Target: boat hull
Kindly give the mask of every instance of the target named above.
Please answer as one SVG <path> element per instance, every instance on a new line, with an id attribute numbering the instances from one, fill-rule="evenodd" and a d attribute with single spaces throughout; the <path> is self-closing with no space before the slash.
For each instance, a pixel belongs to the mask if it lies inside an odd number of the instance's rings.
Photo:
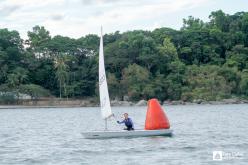
<path id="1" fill-rule="evenodd" d="M 137 137 L 154 136 L 171 136 L 173 131 L 172 129 L 160 129 L 158 130 L 140 130 L 128 131 L 124 130 L 120 131 L 102 131 L 84 132 L 82 134 L 83 136 L 88 139 L 93 139 L 110 138 L 118 138 L 133 137 Z"/>

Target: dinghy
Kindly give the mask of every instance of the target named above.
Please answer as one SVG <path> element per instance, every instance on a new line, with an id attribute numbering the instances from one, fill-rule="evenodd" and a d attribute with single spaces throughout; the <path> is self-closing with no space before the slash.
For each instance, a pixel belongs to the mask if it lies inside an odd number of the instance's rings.
<path id="1" fill-rule="evenodd" d="M 171 136 L 172 134 L 172 130 L 170 129 L 162 129 L 158 130 L 140 130 L 128 131 L 124 130 L 120 131 L 102 131 L 84 132 L 83 134 L 85 138 L 90 139 L 110 138 L 129 138 L 138 137 L 155 136 Z"/>
<path id="2" fill-rule="evenodd" d="M 164 113 L 163 112 L 155 113 L 149 113 L 149 106 L 148 108 L 146 121 L 149 123 L 146 122 L 146 130 L 141 130 L 125 131 L 127 130 L 112 131 L 108 130 L 107 125 L 107 120 L 114 116 L 111 109 L 109 95 L 107 82 L 104 63 L 103 39 L 102 32 L 102 27 L 101 30 L 100 45 L 99 52 L 99 85 L 100 101 L 101 113 L 102 117 L 105 121 L 105 129 L 104 131 L 100 131 L 84 132 L 81 134 L 86 138 L 90 139 L 107 138 L 133 137 L 154 136 L 169 136 L 173 133 L 171 129 L 169 129 L 169 125 L 168 121 L 165 122 L 167 123 L 161 123 L 166 125 L 166 127 L 161 126 L 163 127 L 160 128 L 160 122 L 155 122 L 155 128 L 154 125 L 154 121 L 153 117 L 148 114 L 157 114 L 159 121 L 161 117 L 160 113 Z M 152 125 L 148 122 L 152 121 Z"/>

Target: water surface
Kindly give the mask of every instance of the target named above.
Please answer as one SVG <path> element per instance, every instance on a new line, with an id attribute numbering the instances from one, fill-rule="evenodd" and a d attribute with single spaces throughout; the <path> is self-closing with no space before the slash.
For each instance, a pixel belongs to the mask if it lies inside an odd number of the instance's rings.
<path id="1" fill-rule="evenodd" d="M 248 160 L 248 105 L 244 104 L 242 105 L 195 105 L 173 106 L 165 106 L 164 108 L 170 121 L 174 133 L 173 137 L 154 137 L 126 138 L 95 140 L 84 139 L 80 133 L 84 131 L 99 130 L 104 130 L 104 123 L 100 116 L 99 108 L 77 108 L 19 109 L 0 109 L 0 165 L 10 164 L 21 165 L 31 165 L 35 164 L 40 165 L 77 165 L 92 164 L 110 165 L 108 164 L 120 165 L 130 164 L 134 165 L 159 164 L 157 165 L 172 164 L 247 164 Z M 114 107 L 113 111 L 119 119 L 122 113 L 128 112 L 133 120 L 136 128 L 143 128 L 145 119 L 146 107 Z M 213 161 L 212 156 L 212 151 L 222 151 L 226 153 L 241 155 L 221 161 Z M 108 122 L 109 129 L 123 129 L 113 120 Z"/>

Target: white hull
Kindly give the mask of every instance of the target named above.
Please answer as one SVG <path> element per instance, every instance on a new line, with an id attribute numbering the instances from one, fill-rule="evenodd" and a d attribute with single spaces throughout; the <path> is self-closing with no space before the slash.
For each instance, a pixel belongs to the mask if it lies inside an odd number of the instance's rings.
<path id="1" fill-rule="evenodd" d="M 171 136 L 173 131 L 170 129 L 162 129 L 158 130 L 140 130 L 128 131 L 124 130 L 120 131 L 102 131 L 84 132 L 82 134 L 83 136 L 88 139 L 93 139 L 110 138 L 117 138 L 134 137 L 152 136 Z"/>

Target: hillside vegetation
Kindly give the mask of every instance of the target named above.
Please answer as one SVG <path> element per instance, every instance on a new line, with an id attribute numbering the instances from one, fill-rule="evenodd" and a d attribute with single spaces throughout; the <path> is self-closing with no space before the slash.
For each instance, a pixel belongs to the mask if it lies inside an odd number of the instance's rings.
<path id="1" fill-rule="evenodd" d="M 196 99 L 209 100 L 217 100 L 234 97 L 248 97 L 248 12 L 239 12 L 229 16 L 220 10 L 211 13 L 209 22 L 205 22 L 191 16 L 183 20 L 183 25 L 180 30 L 176 30 L 169 28 L 159 28 L 152 31 L 135 30 L 122 33 L 118 31 L 114 33 L 104 35 L 105 66 L 106 66 L 110 95 L 112 99 L 118 98 L 122 100 L 124 96 L 128 96 L 132 100 L 147 99 L 155 97 L 161 100 L 178 100 L 191 101 Z M 81 98 L 96 97 L 98 94 L 98 58 L 99 36 L 91 34 L 75 39 L 59 35 L 52 37 L 44 27 L 40 26 L 35 26 L 32 30 L 28 32 L 28 40 L 21 39 L 18 31 L 11 31 L 7 29 L 0 29 L 0 99 L 6 99 L 11 98 L 10 93 L 22 93 L 27 94 L 34 98 L 53 96 L 64 98 Z"/>

